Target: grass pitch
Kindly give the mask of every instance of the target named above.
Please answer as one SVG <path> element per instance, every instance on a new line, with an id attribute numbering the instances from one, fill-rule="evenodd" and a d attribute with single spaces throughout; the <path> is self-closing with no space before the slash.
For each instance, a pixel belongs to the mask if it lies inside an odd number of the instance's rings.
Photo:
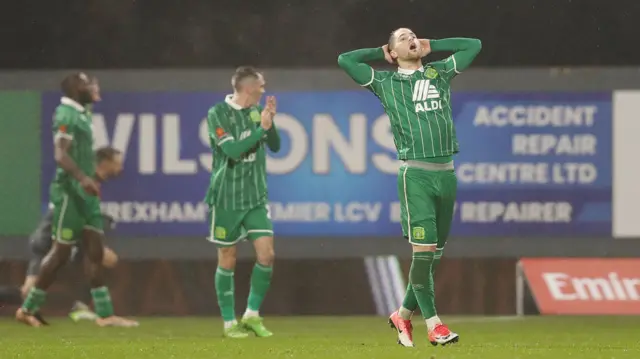
<path id="1" fill-rule="evenodd" d="M 414 318 L 414 338 L 417 348 L 403 348 L 396 344 L 395 336 L 383 317 L 292 317 L 266 318 L 265 323 L 275 334 L 272 338 L 223 339 L 220 318 L 140 318 L 141 327 L 128 329 L 112 328 L 100 328 L 88 322 L 74 323 L 65 318 L 51 318 L 52 327 L 29 328 L 8 318 L 0 318 L 0 358 L 51 358 L 152 359 L 175 358 L 183 359 L 244 358 L 264 359 L 271 358 L 294 358 L 298 359 L 327 358 L 371 359 L 375 358 L 484 359 L 556 358 L 603 359 L 640 358 L 640 317 L 546 317 L 504 318 L 444 317 L 452 330 L 460 334 L 460 343 L 445 347 L 431 347 L 426 338 L 426 328 L 423 321 Z"/>

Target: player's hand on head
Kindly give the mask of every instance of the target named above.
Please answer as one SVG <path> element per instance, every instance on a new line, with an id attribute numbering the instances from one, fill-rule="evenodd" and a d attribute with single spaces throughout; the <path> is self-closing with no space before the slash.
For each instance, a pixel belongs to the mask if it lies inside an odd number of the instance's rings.
<path id="1" fill-rule="evenodd" d="M 100 193 L 100 187 L 98 183 L 90 177 L 86 176 L 87 177 L 84 177 L 80 183 L 84 191 L 89 194 L 94 196 L 98 196 Z"/>
<path id="2" fill-rule="evenodd" d="M 390 53 L 388 46 L 388 44 L 386 44 L 381 47 L 384 53 L 385 60 L 389 63 L 392 64 L 394 63 L 394 60 Z"/>
<path id="3" fill-rule="evenodd" d="M 426 39 L 419 39 L 419 40 L 421 47 L 421 58 L 424 57 L 425 57 L 431 53 L 430 40 Z"/>

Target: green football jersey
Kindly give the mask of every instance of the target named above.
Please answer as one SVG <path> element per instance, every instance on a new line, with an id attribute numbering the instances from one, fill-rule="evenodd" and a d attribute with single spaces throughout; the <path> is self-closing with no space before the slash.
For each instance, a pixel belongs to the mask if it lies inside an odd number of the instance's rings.
<path id="1" fill-rule="evenodd" d="M 459 152 L 459 146 L 453 121 L 451 103 L 450 82 L 455 76 L 468 67 L 482 47 L 480 41 L 475 39 L 457 38 L 453 39 L 431 40 L 432 51 L 451 51 L 455 53 L 442 61 L 428 62 L 415 71 L 400 68 L 396 71 L 376 71 L 364 62 L 384 59 L 384 53 L 381 48 L 356 50 L 340 55 L 338 63 L 357 83 L 373 92 L 380 100 L 384 109 L 390 120 L 395 145 L 399 160 L 418 160 L 451 156 Z"/>
<path id="2" fill-rule="evenodd" d="M 455 73 L 453 69 L 447 66 L 447 62 L 433 62 L 416 71 L 374 71 L 371 83 L 367 87 L 380 99 L 384 109 L 390 120 L 393 135 L 398 154 L 398 159 L 407 160 L 449 156 L 459 152 L 459 147 L 453 122 L 451 106 L 450 81 Z"/>
<path id="3" fill-rule="evenodd" d="M 251 209 L 267 203 L 266 152 L 264 146 L 266 142 L 273 151 L 279 149 L 279 140 L 275 127 L 266 132 L 260 125 L 262 107 L 256 105 L 244 109 L 232 102 L 229 95 L 225 101 L 211 108 L 208 113 L 208 123 L 210 143 L 213 153 L 213 160 L 210 184 L 205 200 L 210 206 L 231 210 L 242 210 Z M 277 149 L 271 145 L 276 137 L 278 142 Z"/>
<path id="4" fill-rule="evenodd" d="M 95 159 L 93 149 L 93 133 L 91 116 L 87 112 L 80 104 L 68 98 L 63 97 L 60 104 L 55 110 L 52 129 L 55 141 L 58 137 L 72 140 L 68 153 L 71 158 L 82 172 L 86 175 L 91 177 L 95 176 Z M 53 183 L 66 188 L 79 188 L 76 180 L 62 168 L 57 166 Z"/>

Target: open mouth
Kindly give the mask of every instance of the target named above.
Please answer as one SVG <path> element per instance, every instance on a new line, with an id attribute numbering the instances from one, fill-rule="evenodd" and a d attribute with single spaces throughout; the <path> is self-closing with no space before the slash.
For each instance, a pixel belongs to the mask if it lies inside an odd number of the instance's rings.
<path id="1" fill-rule="evenodd" d="M 411 51 L 415 51 L 417 49 L 417 45 L 416 44 L 412 44 L 411 43 L 410 48 Z"/>

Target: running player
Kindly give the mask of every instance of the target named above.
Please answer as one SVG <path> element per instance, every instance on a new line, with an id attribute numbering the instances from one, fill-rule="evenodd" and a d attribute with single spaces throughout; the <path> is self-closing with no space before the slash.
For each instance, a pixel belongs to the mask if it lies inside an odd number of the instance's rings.
<path id="1" fill-rule="evenodd" d="M 280 150 L 280 139 L 273 121 L 276 110 L 276 101 L 274 97 L 267 97 L 265 109 L 258 105 L 265 90 L 265 80 L 261 73 L 250 67 L 242 67 L 237 69 L 232 78 L 233 94 L 227 96 L 224 102 L 217 104 L 208 111 L 208 124 L 211 147 L 214 153 L 211 179 L 205 200 L 210 208 L 210 240 L 218 245 L 218 266 L 215 277 L 215 284 L 218 301 L 224 323 L 224 336 L 232 338 L 246 338 L 251 331 L 260 338 L 273 335 L 265 327 L 258 313 L 271 282 L 274 257 L 273 230 L 267 207 L 266 158 L 264 144 L 274 153 Z M 240 324 L 235 320 L 234 273 L 236 259 L 236 243 L 247 238 L 253 242 L 257 258 L 251 277 L 247 307 Z"/>
<path id="2" fill-rule="evenodd" d="M 36 282 L 42 261 L 52 247 L 52 232 L 53 206 L 51 206 L 29 238 L 29 251 L 31 257 L 28 264 L 26 276 L 22 287 L 14 287 L 8 286 L 0 287 L 0 303 L 7 305 L 19 305 Z M 120 174 L 123 166 L 121 152 L 111 147 L 103 147 L 96 151 L 96 178 L 99 182 L 103 182 Z M 96 315 L 82 301 L 76 301 L 69 316 L 74 320 L 87 319 L 95 321 Z M 117 264 L 118 258 L 116 253 L 111 249 L 105 246 L 102 264 L 107 268 L 113 268 Z M 102 213 L 105 231 L 115 228 L 115 221 L 110 215 Z M 77 243 L 72 250 L 72 261 L 76 262 L 83 258 L 81 247 Z M 36 312 L 35 317 L 46 325 L 47 323 L 40 314 Z"/>
<path id="3" fill-rule="evenodd" d="M 389 322 L 397 331 L 399 344 L 413 347 L 411 317 L 413 312 L 419 307 L 426 321 L 429 340 L 433 345 L 455 343 L 460 337 L 441 322 L 436 311 L 433 274 L 442 254 L 451 226 L 457 189 L 457 181 L 454 170 L 453 157 L 459 150 L 451 109 L 450 81 L 469 66 L 481 49 L 481 40 L 465 38 L 454 38 L 438 40 L 418 39 L 410 29 L 401 28 L 392 32 L 387 44 L 378 48 L 361 49 L 342 54 L 338 57 L 338 63 L 352 79 L 375 94 L 380 100 L 390 120 L 395 145 L 402 164 L 399 170 L 397 189 L 401 204 L 401 218 L 403 235 L 413 245 L 413 257 L 406 294 L 401 308 L 390 315 Z M 367 62 L 385 60 L 398 65 L 397 71 L 376 71 Z M 454 53 L 443 61 L 423 62 L 426 56 L 432 52 L 445 51 Z"/>
<path id="4" fill-rule="evenodd" d="M 16 319 L 31 326 L 39 326 L 43 324 L 32 315 L 37 312 L 46 299 L 46 291 L 54 281 L 56 273 L 68 260 L 74 244 L 80 239 L 88 261 L 88 274 L 92 289 L 91 293 L 98 318 L 95 322 L 101 326 L 134 326 L 138 323 L 113 315 L 113 307 L 108 288 L 104 285 L 103 272 L 103 218 L 100 210 L 99 183 L 95 179 L 95 163 L 93 149 L 93 135 L 91 121 L 85 106 L 93 102 L 94 96 L 91 80 L 83 73 L 76 73 L 66 77 L 61 84 L 64 96 L 56 110 L 54 118 L 54 155 L 57 166 L 56 174 L 50 188 L 50 197 L 53 208 L 52 232 L 55 241 L 50 251 L 43 261 L 34 285 L 29 291 L 21 307 L 16 313 Z"/>

